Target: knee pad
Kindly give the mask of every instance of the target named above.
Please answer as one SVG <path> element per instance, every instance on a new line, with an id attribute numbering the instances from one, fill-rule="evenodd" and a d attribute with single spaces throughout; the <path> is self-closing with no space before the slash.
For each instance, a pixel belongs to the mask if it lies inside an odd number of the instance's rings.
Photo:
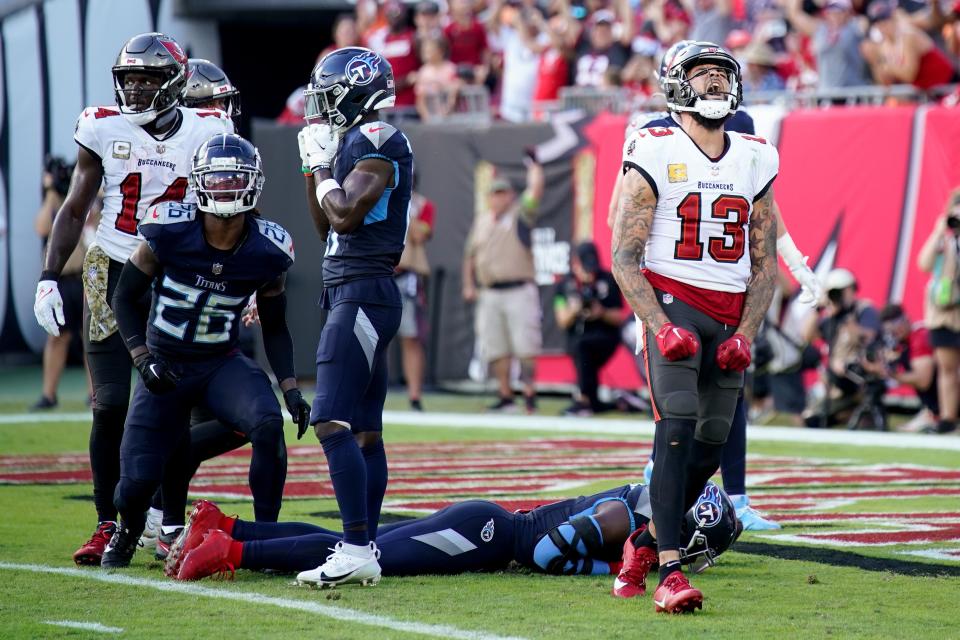
<path id="1" fill-rule="evenodd" d="M 659 413 L 667 419 L 690 420 L 695 420 L 697 416 L 699 408 L 699 399 L 698 395 L 695 391 L 687 390 L 675 390 L 658 393 L 656 395 L 656 402 Z"/>
<path id="2" fill-rule="evenodd" d="M 521 382 L 526 385 L 533 384 L 535 373 L 535 363 L 533 359 L 527 358 L 520 359 L 520 372 L 519 377 Z"/>
<path id="3" fill-rule="evenodd" d="M 277 418 L 272 418 L 257 425 L 250 430 L 248 435 L 253 447 L 258 450 L 267 452 L 272 450 L 278 459 L 286 459 L 286 450 L 283 431 L 283 423 L 281 419 Z"/>
<path id="4" fill-rule="evenodd" d="M 727 420 L 716 418 L 708 418 L 700 425 L 698 432 L 698 438 L 705 443 L 718 446 L 722 445 L 727 441 L 731 428 L 731 422 Z"/>

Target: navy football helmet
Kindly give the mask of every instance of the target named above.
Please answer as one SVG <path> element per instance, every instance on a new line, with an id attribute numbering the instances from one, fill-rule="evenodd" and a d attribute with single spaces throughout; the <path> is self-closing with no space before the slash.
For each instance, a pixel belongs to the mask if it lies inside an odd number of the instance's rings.
<path id="1" fill-rule="evenodd" d="M 361 47 L 345 47 L 332 52 L 322 58 L 313 69 L 309 83 L 304 91 L 305 101 L 305 118 L 309 124 L 315 121 L 328 123 L 334 131 L 341 134 L 356 124 L 367 114 L 378 109 L 393 107 L 395 103 L 395 86 L 392 68 L 387 60 L 372 50 Z"/>
<path id="2" fill-rule="evenodd" d="M 694 571 L 698 573 L 715 564 L 715 559 L 732 545 L 742 532 L 742 525 L 736 515 L 734 506 L 728 495 L 713 482 L 707 482 L 706 487 L 695 504 L 686 514 L 681 533 L 684 537 L 689 536 L 686 546 L 680 548 L 681 562 L 685 564 L 692 564 Z"/>
<path id="3" fill-rule="evenodd" d="M 259 153 L 254 145 L 237 134 L 218 134 L 201 145 L 194 154 L 190 176 L 190 183 L 197 196 L 199 210 L 219 217 L 228 218 L 253 209 L 256 205 L 265 180 Z"/>
<path id="4" fill-rule="evenodd" d="M 137 35 L 126 42 L 119 53 L 112 69 L 116 102 L 123 116 L 140 127 L 149 124 L 182 102 L 186 88 L 186 77 L 187 57 L 177 42 L 172 38 L 161 33 L 152 32 Z M 128 73 L 155 77 L 155 88 L 145 88 L 141 85 L 127 86 L 126 79 Z"/>
<path id="5" fill-rule="evenodd" d="M 737 111 L 742 100 L 741 68 L 734 57 L 718 45 L 708 42 L 692 42 L 679 49 L 667 64 L 666 76 L 661 79 L 661 86 L 666 96 L 668 108 L 672 110 L 699 113 L 703 118 L 714 119 L 724 118 Z M 687 75 L 694 66 L 709 63 L 726 70 L 729 86 L 722 99 L 709 99 L 695 90 L 689 82 L 694 78 Z"/>

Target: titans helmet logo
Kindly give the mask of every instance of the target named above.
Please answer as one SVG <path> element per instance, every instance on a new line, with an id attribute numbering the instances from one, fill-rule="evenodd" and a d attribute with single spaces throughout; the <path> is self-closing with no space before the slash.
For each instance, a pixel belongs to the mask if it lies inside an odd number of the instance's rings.
<path id="1" fill-rule="evenodd" d="M 718 487 L 714 484 L 710 482 L 698 499 L 694 507 L 694 513 L 698 526 L 704 528 L 712 527 L 720 522 L 723 512 L 723 507 Z"/>
<path id="2" fill-rule="evenodd" d="M 366 52 L 350 59 L 345 68 L 345 74 L 349 82 L 355 86 L 363 86 L 372 82 L 376 75 L 380 62 L 380 56 L 372 52 Z"/>

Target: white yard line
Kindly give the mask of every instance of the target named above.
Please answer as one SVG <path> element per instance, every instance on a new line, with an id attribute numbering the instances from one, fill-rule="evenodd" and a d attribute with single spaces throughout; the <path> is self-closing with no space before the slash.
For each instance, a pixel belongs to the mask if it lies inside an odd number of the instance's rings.
<path id="1" fill-rule="evenodd" d="M 452 431 L 461 430 L 489 429 L 519 431 L 541 431 L 556 434 L 575 433 L 585 438 L 595 434 L 610 435 L 653 436 L 654 422 L 648 419 L 619 419 L 575 418 L 489 414 L 431 413 L 384 411 L 384 423 L 418 427 L 446 427 Z M 918 434 L 763 426 L 749 426 L 748 439 L 754 442 L 791 442 L 796 443 L 849 445 L 901 449 L 926 449 L 960 451 L 960 438 L 952 435 L 940 436 Z"/>
<path id="2" fill-rule="evenodd" d="M 65 576 L 127 586 L 140 587 L 198 597 L 235 601 L 256 605 L 266 605 L 309 613 L 342 622 L 385 628 L 391 630 L 442 638 L 452 638 L 464 640 L 524 640 L 514 636 L 502 636 L 480 631 L 472 631 L 451 626 L 416 622 L 408 622 L 382 615 L 367 613 L 347 608 L 316 603 L 306 600 L 277 597 L 259 593 L 210 588 L 190 583 L 142 578 L 96 570 L 84 570 L 43 565 L 0 562 L 0 570 L 6 570 Z"/>
<path id="3" fill-rule="evenodd" d="M 509 415 L 496 414 L 430 413 L 399 411 L 384 411 L 384 423 L 415 427 L 444 427 L 452 431 L 484 429 L 543 432 L 554 434 L 574 433 L 584 437 L 596 434 L 653 437 L 654 421 L 647 419 L 612 419 Z M 953 435 L 941 436 L 889 432 L 849 431 L 841 429 L 808 429 L 795 427 L 749 426 L 748 437 L 752 442 L 789 442 L 803 444 L 829 444 L 901 449 L 924 449 L 960 451 L 960 438 Z M 65 413 L 43 414 L 29 413 L 0 415 L 0 424 L 41 423 L 68 421 L 90 421 L 91 413 Z"/>
<path id="4" fill-rule="evenodd" d="M 41 622 L 44 624 L 61 627 L 104 633 L 110 633 L 114 634 L 123 632 L 123 628 L 105 626 L 99 623 L 93 623 L 64 620 L 54 621 L 48 620 Z"/>

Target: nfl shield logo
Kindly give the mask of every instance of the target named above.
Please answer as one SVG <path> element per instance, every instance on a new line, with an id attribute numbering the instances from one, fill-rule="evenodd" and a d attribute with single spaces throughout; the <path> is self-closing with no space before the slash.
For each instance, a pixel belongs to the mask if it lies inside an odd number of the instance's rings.
<path id="1" fill-rule="evenodd" d="M 157 153 L 161 155 L 165 153 L 165 145 L 159 143 L 156 147 Z"/>
<path id="2" fill-rule="evenodd" d="M 212 273 L 215 275 L 219 275 L 221 274 L 223 269 L 223 265 L 220 263 L 214 263 L 212 267 Z"/>

